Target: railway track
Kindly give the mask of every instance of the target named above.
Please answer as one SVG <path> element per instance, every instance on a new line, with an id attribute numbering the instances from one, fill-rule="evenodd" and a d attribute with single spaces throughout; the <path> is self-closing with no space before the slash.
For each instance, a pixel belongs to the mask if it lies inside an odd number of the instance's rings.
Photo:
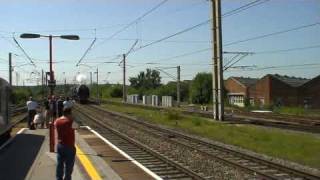
<path id="1" fill-rule="evenodd" d="M 320 133 L 320 119 L 319 121 L 315 120 L 299 119 L 300 120 L 291 119 L 282 117 L 277 119 L 277 117 L 275 116 L 268 117 L 268 115 L 262 116 L 264 115 L 260 115 L 257 117 L 252 116 L 254 115 L 230 115 L 230 114 L 225 116 L 226 121 L 231 123 L 242 124 L 250 124 L 269 127 L 273 127 L 283 129 L 293 130 L 298 131 L 316 133 Z M 186 113 L 187 114 L 196 114 L 203 117 L 212 118 L 212 114 L 209 112 L 191 111 L 183 110 L 182 112 Z"/>
<path id="2" fill-rule="evenodd" d="M 27 112 L 27 108 L 25 106 L 22 106 L 13 108 L 12 109 L 10 112 L 11 116 L 15 116 L 19 114 Z"/>
<path id="3" fill-rule="evenodd" d="M 320 133 L 320 119 L 318 120 L 314 118 L 309 119 L 305 118 L 298 118 L 291 116 L 285 117 L 282 115 L 258 114 L 260 113 L 236 113 L 234 114 L 230 113 L 225 115 L 226 122 L 237 124 L 249 124 L 268 127 L 273 127 L 277 128 L 284 129 L 299 131 L 303 132 Z M 180 111 L 185 114 L 194 115 L 203 117 L 208 118 L 213 118 L 212 113 L 213 112 L 207 111 L 180 109 Z M 136 107 L 140 107 L 158 110 L 162 109 L 165 110 L 167 108 L 142 105 L 132 104 L 127 104 L 125 105 Z M 103 101 L 104 103 L 119 104 L 123 105 L 122 103 L 106 101 Z"/>
<path id="4" fill-rule="evenodd" d="M 94 116 L 100 116 L 100 118 L 107 117 L 111 118 L 116 119 L 118 123 L 123 123 L 133 128 L 138 129 L 142 131 L 146 131 L 151 134 L 165 139 L 166 140 L 184 147 L 206 155 L 227 164 L 245 171 L 251 174 L 255 174 L 260 177 L 268 179 L 320 179 L 320 176 L 315 175 L 279 164 L 252 156 L 251 155 L 242 153 L 237 151 L 204 141 L 198 138 L 187 135 L 171 130 L 147 123 L 143 121 L 124 115 L 106 110 L 96 106 L 86 106 L 86 108 L 81 108 L 81 111 Z"/>
<path id="5" fill-rule="evenodd" d="M 159 176 L 164 179 L 182 179 L 186 180 L 191 179 L 189 180 L 196 179 L 203 179 L 201 176 L 194 172 L 187 169 L 180 164 L 169 159 L 165 157 L 159 152 L 153 150 L 141 143 L 108 126 L 98 119 L 89 115 L 82 110 L 76 110 L 77 117 L 88 123 L 93 128 L 122 150 L 132 157 L 132 158 L 140 163 Z"/>

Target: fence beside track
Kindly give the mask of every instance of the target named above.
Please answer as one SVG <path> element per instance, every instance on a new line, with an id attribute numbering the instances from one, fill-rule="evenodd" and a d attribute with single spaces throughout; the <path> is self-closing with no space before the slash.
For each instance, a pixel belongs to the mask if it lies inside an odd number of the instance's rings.
<path id="1" fill-rule="evenodd" d="M 86 107 L 86 112 L 91 111 L 97 114 L 98 112 L 107 114 L 111 114 L 112 116 L 124 118 L 128 120 L 127 123 L 132 123 L 129 125 L 136 128 L 139 126 L 144 126 L 144 129 L 152 129 L 153 133 L 157 133 L 161 136 L 173 136 L 173 138 L 168 138 L 168 142 L 173 140 L 177 143 L 185 142 L 184 145 L 188 148 L 193 148 L 198 151 L 211 155 L 215 158 L 228 164 L 248 171 L 256 173 L 263 177 L 270 179 L 290 178 L 305 179 L 319 179 L 320 176 L 282 165 L 277 163 L 239 152 L 232 149 L 227 149 L 224 147 L 213 144 L 191 136 L 179 133 L 178 132 L 162 128 L 158 126 L 153 125 L 129 116 L 118 113 L 105 110 L 100 107 L 94 106 Z M 135 125 L 132 124 L 134 121 Z M 119 118 L 116 119 L 119 121 Z"/>

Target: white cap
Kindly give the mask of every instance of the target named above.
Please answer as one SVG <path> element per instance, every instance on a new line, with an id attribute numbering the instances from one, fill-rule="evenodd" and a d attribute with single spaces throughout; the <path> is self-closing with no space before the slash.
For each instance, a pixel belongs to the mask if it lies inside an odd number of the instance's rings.
<path id="1" fill-rule="evenodd" d="M 66 101 L 63 105 L 64 105 L 64 109 L 72 108 L 73 107 L 73 103 L 71 102 Z"/>

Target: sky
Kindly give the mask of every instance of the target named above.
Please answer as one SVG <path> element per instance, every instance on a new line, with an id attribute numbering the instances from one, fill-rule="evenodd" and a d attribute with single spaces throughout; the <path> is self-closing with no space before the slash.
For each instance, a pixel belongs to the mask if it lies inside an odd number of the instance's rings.
<path id="1" fill-rule="evenodd" d="M 89 80 L 89 72 L 99 71 L 99 83 L 122 83 L 122 70 L 118 63 L 122 60 L 122 54 L 127 53 L 134 44 L 134 51 L 127 56 L 127 77 L 133 77 L 147 68 L 158 68 L 162 69 L 172 76 L 176 76 L 176 66 L 181 65 L 181 80 L 191 80 L 198 72 L 211 72 L 212 55 L 211 46 L 211 22 L 189 31 L 152 45 L 142 48 L 150 43 L 188 28 L 205 21 L 211 18 L 211 2 L 206 0 L 168 0 L 156 9 L 139 20 L 134 21 L 164 0 L 57 0 L 53 1 L 45 0 L 0 0 L 0 76 L 8 80 L 8 53 L 13 52 L 13 83 L 21 85 L 23 81 L 27 84 L 35 84 L 41 70 L 48 71 L 49 67 L 48 61 L 49 53 L 48 38 L 34 39 L 20 39 L 20 33 L 38 33 L 44 35 L 62 35 L 75 34 L 80 36 L 79 42 L 56 38 L 53 39 L 53 58 L 55 75 L 58 83 L 62 83 L 65 77 L 70 84 L 77 74 L 84 74 Z M 224 72 L 225 79 L 231 76 L 254 77 L 261 77 L 267 74 L 278 74 L 308 78 L 312 78 L 320 74 L 319 52 L 320 48 L 320 0 L 261 0 L 261 4 L 222 18 L 223 51 L 232 52 L 248 52 L 252 53 L 246 56 Z M 251 2 L 256 0 L 222 0 L 222 15 Z M 35 63 L 36 67 L 29 65 L 29 61 L 15 43 L 12 37 L 15 37 L 18 42 Z M 85 57 L 81 60 L 80 66 L 75 66 L 95 38 L 95 42 Z M 161 73 L 163 83 L 175 80 L 166 74 Z M 236 55 L 233 54 L 224 54 L 224 63 L 226 63 Z M 277 33 L 262 38 L 261 36 L 281 31 L 292 30 L 284 33 Z M 92 74 L 95 82 L 97 74 Z M 117 32 L 119 32 L 110 39 L 109 37 Z"/>

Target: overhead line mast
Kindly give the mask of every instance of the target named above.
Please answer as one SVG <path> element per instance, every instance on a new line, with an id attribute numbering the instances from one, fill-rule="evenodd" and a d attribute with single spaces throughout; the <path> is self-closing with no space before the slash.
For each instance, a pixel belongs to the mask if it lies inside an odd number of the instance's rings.
<path id="1" fill-rule="evenodd" d="M 223 59 L 222 40 L 221 13 L 221 0 L 211 0 L 212 6 L 212 17 L 213 21 L 212 26 L 212 34 L 213 54 L 213 60 L 212 58 L 213 64 L 213 71 L 212 75 L 213 83 L 213 116 L 215 120 L 218 120 L 223 121 L 224 119 L 224 98 L 223 100 L 224 95 L 223 76 Z"/>

